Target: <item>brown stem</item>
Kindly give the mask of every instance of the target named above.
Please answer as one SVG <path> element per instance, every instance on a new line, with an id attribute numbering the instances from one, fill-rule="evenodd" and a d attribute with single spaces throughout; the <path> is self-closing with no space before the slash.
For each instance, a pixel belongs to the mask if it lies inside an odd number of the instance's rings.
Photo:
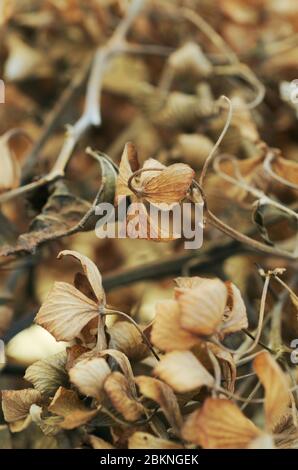
<path id="1" fill-rule="evenodd" d="M 206 196 L 202 188 L 197 181 L 193 180 L 193 184 L 199 191 L 203 199 L 207 216 L 208 221 L 215 227 L 232 238 L 251 247 L 252 249 L 263 253 L 270 254 L 274 256 L 280 256 L 287 259 L 291 259 L 296 260 L 298 256 L 285 251 L 275 247 L 270 246 L 253 239 L 246 235 L 239 232 L 235 229 L 229 226 L 219 219 L 212 211 L 208 209 Z"/>

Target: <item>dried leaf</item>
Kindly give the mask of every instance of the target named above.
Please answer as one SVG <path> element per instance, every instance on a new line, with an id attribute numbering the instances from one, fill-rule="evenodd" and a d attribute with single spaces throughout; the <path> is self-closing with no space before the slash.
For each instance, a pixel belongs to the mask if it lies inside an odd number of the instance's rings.
<path id="1" fill-rule="evenodd" d="M 80 223 L 82 219 L 90 209 L 90 203 L 71 194 L 63 182 L 59 181 L 55 184 L 53 191 L 49 197 L 41 212 L 33 221 L 30 225 L 30 230 L 19 237 L 15 246 L 3 246 L 0 252 L 1 257 L 25 252 L 30 253 L 34 251 L 39 245 L 52 240 L 56 240 L 66 235 Z"/>
<path id="2" fill-rule="evenodd" d="M 9 390 L 2 390 L 2 408 L 5 420 L 9 423 L 25 419 L 28 415 L 30 408 L 32 404 L 37 404 L 41 402 L 41 395 L 39 391 L 32 389 L 26 389 L 17 391 Z"/>

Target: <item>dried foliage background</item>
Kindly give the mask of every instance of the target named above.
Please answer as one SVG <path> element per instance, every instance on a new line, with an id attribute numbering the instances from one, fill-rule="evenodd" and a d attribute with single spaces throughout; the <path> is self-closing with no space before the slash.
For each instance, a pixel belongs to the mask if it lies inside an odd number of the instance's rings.
<path id="1" fill-rule="evenodd" d="M 5 83 L 5 104 L 0 104 L 0 337 L 5 341 L 6 361 L 0 371 L 2 406 L 0 421 L 0 448 L 280 448 L 298 448 L 297 414 L 298 388 L 293 342 L 298 336 L 297 257 L 298 253 L 297 206 L 298 183 L 297 92 L 292 82 L 297 79 L 298 41 L 298 6 L 291 0 L 143 0 L 17 0 L 0 1 L 0 74 Z M 143 204 L 143 216 L 160 240 L 148 240 L 100 239 L 95 236 L 95 205 L 102 201 L 117 204 L 121 195 Z M 148 203 L 180 204 L 184 201 L 204 203 L 204 244 L 200 250 L 184 250 L 183 240 L 164 234 L 150 219 L 146 210 Z"/>

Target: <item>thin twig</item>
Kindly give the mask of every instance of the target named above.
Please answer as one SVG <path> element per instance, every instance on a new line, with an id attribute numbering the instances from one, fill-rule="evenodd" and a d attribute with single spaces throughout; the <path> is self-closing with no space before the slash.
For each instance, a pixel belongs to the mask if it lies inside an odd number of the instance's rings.
<path id="1" fill-rule="evenodd" d="M 233 109 L 231 101 L 224 95 L 219 98 L 218 102 L 219 106 L 222 102 L 226 102 L 228 106 L 228 113 L 225 125 L 212 150 L 206 159 L 203 166 L 199 180 L 199 183 L 202 188 L 203 186 L 204 180 L 210 165 L 213 160 L 214 156 L 224 137 L 230 125 L 232 117 Z"/>
<path id="2" fill-rule="evenodd" d="M 259 319 L 258 323 L 257 332 L 254 340 L 250 347 L 238 355 L 238 359 L 254 350 L 257 345 L 258 345 L 261 335 L 263 322 L 265 313 L 266 301 L 268 290 L 271 275 L 267 273 L 265 276 L 265 280 L 262 293 L 260 304 L 259 315 Z"/>

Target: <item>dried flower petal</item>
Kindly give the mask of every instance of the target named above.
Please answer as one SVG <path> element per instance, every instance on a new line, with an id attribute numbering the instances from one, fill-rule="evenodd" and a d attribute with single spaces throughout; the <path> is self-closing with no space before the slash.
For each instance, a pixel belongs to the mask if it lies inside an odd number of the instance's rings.
<path id="1" fill-rule="evenodd" d="M 119 196 L 128 196 L 133 194 L 129 188 L 127 184 L 130 177 L 133 173 L 139 169 L 139 165 L 138 161 L 137 152 L 135 147 L 132 143 L 128 142 L 125 146 L 121 159 L 119 170 L 119 174 L 117 179 L 116 198 L 117 203 Z"/>
<path id="2" fill-rule="evenodd" d="M 157 379 L 150 377 L 144 376 L 140 376 L 136 378 L 136 382 L 140 390 L 141 394 L 159 404 L 168 421 L 171 425 L 175 433 L 179 434 L 182 423 L 182 418 L 177 400 L 171 388 L 166 384 Z"/>
<path id="3" fill-rule="evenodd" d="M 147 347 L 143 342 L 142 338 L 140 334 L 137 330 L 134 325 L 127 321 L 117 321 L 109 330 L 110 341 L 109 345 L 111 349 L 115 349 L 120 351 L 124 353 L 130 360 L 135 361 L 139 361 L 143 359 L 148 356 L 150 352 Z"/>
<path id="4" fill-rule="evenodd" d="M 181 315 L 178 302 L 174 300 L 165 300 L 157 303 L 156 306 L 156 315 L 154 319 L 151 335 L 151 341 L 156 347 L 163 351 L 184 350 L 189 349 L 199 342 L 199 338 L 187 330 L 181 328 L 180 319 Z"/>
<path id="5" fill-rule="evenodd" d="M 39 391 L 32 389 L 26 389 L 17 391 L 9 390 L 2 390 L 2 408 L 5 420 L 9 423 L 12 423 L 26 418 L 29 412 L 31 405 L 41 402 L 41 395 Z"/>
<path id="6" fill-rule="evenodd" d="M 135 432 L 129 439 L 129 443 L 128 445 L 129 449 L 181 449 L 184 448 L 180 445 L 170 441 L 158 438 L 148 433 L 142 432 Z"/>
<path id="7" fill-rule="evenodd" d="M 81 263 L 83 270 L 98 301 L 100 303 L 104 302 L 105 296 L 104 291 L 102 285 L 102 278 L 100 273 L 97 267 L 88 257 L 81 254 L 75 251 L 65 250 L 59 253 L 58 258 L 65 256 L 71 256 L 78 260 Z"/>
<path id="8" fill-rule="evenodd" d="M 108 350 L 104 350 L 99 353 L 100 356 L 105 356 L 107 355 L 113 358 L 118 364 L 128 381 L 132 396 L 136 397 L 137 395 L 133 371 L 130 363 L 126 355 L 123 353 L 119 351 L 112 349 L 106 349 Z"/>
<path id="9" fill-rule="evenodd" d="M 166 168 L 158 174 L 147 180 L 142 187 L 142 192 L 143 196 L 148 202 L 155 203 L 163 203 L 168 204 L 179 203 L 186 195 L 192 183 L 194 176 L 194 171 L 187 165 L 180 163 L 174 164 Z"/>
<path id="10" fill-rule="evenodd" d="M 75 391 L 66 389 L 61 386 L 57 391 L 55 395 L 48 408 L 49 411 L 55 414 L 64 418 L 64 420 L 58 425 L 65 429 L 73 429 L 78 427 L 88 422 L 97 414 L 97 410 L 91 410 L 87 408 L 79 398 Z"/>
<path id="11" fill-rule="evenodd" d="M 236 405 L 228 400 L 224 399 L 207 398 L 204 403 L 201 409 L 197 410 L 188 417 L 182 431 L 183 437 L 187 440 L 208 449 L 226 449 L 230 448 L 235 449 L 241 449 L 245 448 L 255 439 L 261 436 L 262 432 L 242 413 Z"/>
<path id="12" fill-rule="evenodd" d="M 75 338 L 81 331 L 84 326 L 93 318 L 98 315 L 98 307 L 96 303 L 89 299 L 83 294 L 70 284 L 62 282 L 56 282 L 53 288 L 38 313 L 35 319 L 36 323 L 45 328 L 59 341 L 69 341 Z"/>
<path id="13" fill-rule="evenodd" d="M 181 326 L 191 332 L 203 336 L 210 336 L 218 331 L 226 305 L 227 299 L 227 290 L 225 284 L 218 279 L 204 279 L 200 286 L 186 291 L 180 295 L 178 295 L 178 301 L 181 312 Z"/>
<path id="14" fill-rule="evenodd" d="M 269 429 L 273 429 L 276 424 L 287 411 L 289 403 L 289 388 L 287 382 L 286 377 L 276 362 L 272 357 L 269 352 L 265 351 L 257 355 L 253 363 L 254 369 L 265 389 L 265 404 L 266 424 Z"/>
<path id="15" fill-rule="evenodd" d="M 220 347 L 212 343 L 207 342 L 207 346 L 209 350 L 211 350 L 218 360 L 221 367 L 224 384 L 224 387 L 231 392 L 234 391 L 237 372 L 236 364 L 232 354 L 226 351 Z"/>
<path id="16" fill-rule="evenodd" d="M 239 331 L 243 329 L 248 327 L 248 321 L 247 317 L 246 308 L 239 289 L 231 282 L 227 282 L 226 284 L 228 291 L 227 308 L 225 309 L 225 313 L 221 327 L 221 334 L 224 335 Z"/>
<path id="17" fill-rule="evenodd" d="M 142 415 L 144 411 L 143 406 L 139 403 L 137 401 L 131 392 L 131 388 L 127 379 L 124 375 L 118 372 L 114 372 L 109 375 L 104 384 L 104 389 L 116 410 L 121 413 L 124 418 L 128 421 L 137 421 Z"/>
<path id="18" fill-rule="evenodd" d="M 106 361 L 102 358 L 94 357 L 94 358 L 82 360 L 75 365 L 69 372 L 70 381 L 79 389 L 79 391 L 87 396 L 93 397 L 99 400 L 103 397 L 103 388 L 104 382 L 107 377 L 111 372 L 111 371 Z"/>
<path id="19" fill-rule="evenodd" d="M 214 383 L 214 379 L 190 351 L 173 351 L 162 357 L 161 360 L 155 368 L 153 373 L 173 388 L 174 391 L 181 393 L 192 391 L 204 386 L 212 387 Z"/>
<path id="20" fill-rule="evenodd" d="M 36 390 L 38 390 L 42 395 L 47 396 L 53 396 L 60 385 L 66 385 L 68 382 L 68 377 L 65 369 L 66 359 L 66 353 L 63 351 L 44 359 L 36 362 L 27 368 L 24 378 L 33 384 Z"/>

